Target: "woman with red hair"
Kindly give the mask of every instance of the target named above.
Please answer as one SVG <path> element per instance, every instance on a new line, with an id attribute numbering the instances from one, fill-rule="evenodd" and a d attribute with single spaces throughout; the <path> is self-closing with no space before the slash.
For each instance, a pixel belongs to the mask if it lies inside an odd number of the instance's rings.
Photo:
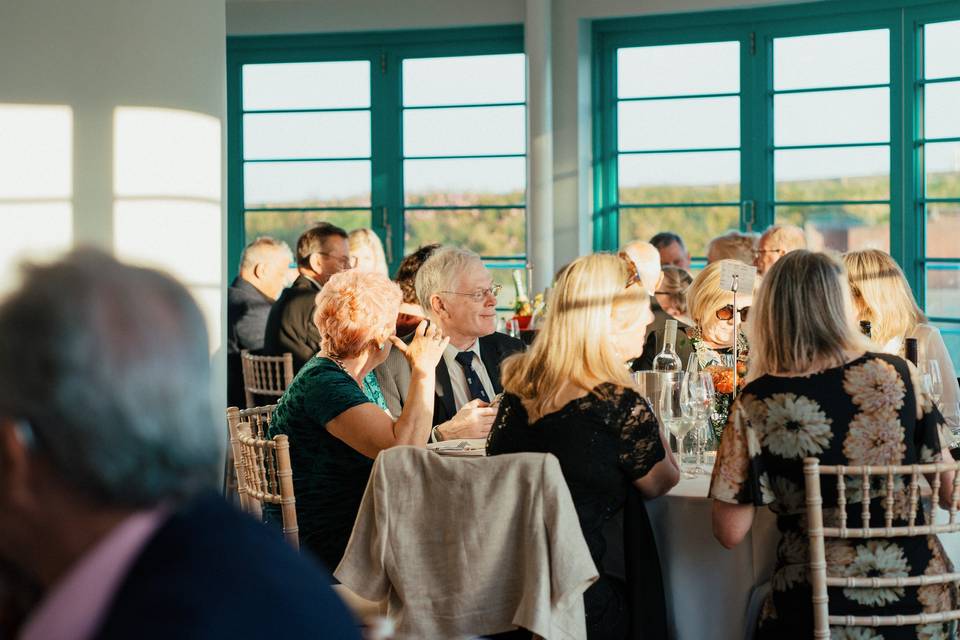
<path id="1" fill-rule="evenodd" d="M 286 434 L 289 438 L 301 542 L 332 569 L 337 566 L 346 547 L 370 472 L 373 458 L 383 449 L 399 445 L 425 446 L 432 426 L 435 369 L 449 340 L 425 321 L 419 325 L 409 346 L 395 337 L 395 322 L 402 297 L 399 287 L 381 274 L 352 270 L 333 275 L 318 295 L 313 319 L 321 336 L 321 350 L 303 366 L 277 405 L 268 435 Z M 410 391 L 401 416 L 390 416 L 372 370 L 386 359 L 392 346 L 402 350 L 412 370 Z"/>

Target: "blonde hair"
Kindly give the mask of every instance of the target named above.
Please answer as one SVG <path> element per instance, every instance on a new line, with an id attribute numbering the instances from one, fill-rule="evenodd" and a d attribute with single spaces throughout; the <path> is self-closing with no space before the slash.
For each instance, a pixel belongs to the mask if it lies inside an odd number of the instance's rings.
<path id="1" fill-rule="evenodd" d="M 918 324 L 927 322 L 927 318 L 917 305 L 905 276 L 897 263 L 885 252 L 873 249 L 846 253 L 843 257 L 849 280 L 851 292 L 860 320 L 871 322 L 871 338 L 880 346 L 894 338 L 907 336 Z"/>
<path id="2" fill-rule="evenodd" d="M 370 229 L 364 228 L 351 231 L 348 236 L 348 243 L 351 254 L 362 247 L 368 248 L 374 256 L 375 263 L 375 272 L 388 276 L 388 270 L 384 250 L 381 242 L 377 234 Z"/>
<path id="3" fill-rule="evenodd" d="M 767 374 L 785 374 L 811 372 L 813 368 L 828 363 L 838 366 L 845 361 L 844 351 L 866 351 L 870 345 L 851 321 L 852 303 L 843 266 L 825 253 L 816 253 L 805 250 L 794 250 L 778 260 L 767 273 L 752 305 L 750 322 L 747 329 L 750 342 L 750 379 Z"/>
<path id="4" fill-rule="evenodd" d="M 382 274 L 349 270 L 332 275 L 316 298 L 316 308 L 313 318 L 321 337 L 321 346 L 325 353 L 344 359 L 356 357 L 376 338 L 378 333 L 397 317 L 402 297 L 399 286 Z"/>
<path id="5" fill-rule="evenodd" d="M 773 225 L 766 229 L 761 236 L 759 242 L 766 242 L 774 245 L 785 253 L 795 250 L 807 248 L 806 238 L 803 230 L 797 226 L 791 225 Z"/>
<path id="6" fill-rule="evenodd" d="M 727 259 L 737 260 L 748 264 L 752 264 L 757 235 L 749 233 L 742 233 L 738 231 L 731 231 L 726 234 L 713 238 L 707 246 L 707 259 L 709 263 Z"/>
<path id="7" fill-rule="evenodd" d="M 579 258 L 566 267 L 556 283 L 544 325 L 529 351 L 507 358 L 502 365 L 504 389 L 522 399 L 530 413 L 540 416 L 556 408 L 558 394 L 567 382 L 589 390 L 600 381 L 630 387 L 633 381 L 611 338 L 616 320 L 622 317 L 640 317 L 641 306 L 649 303 L 649 295 L 639 284 L 625 286 L 634 271 L 628 262 L 613 254 L 594 254 Z"/>
<path id="8" fill-rule="evenodd" d="M 688 313 L 687 291 L 692 282 L 692 276 L 685 270 L 678 267 L 668 265 L 661 268 L 663 276 L 657 294 L 666 295 L 678 313 L 684 314 Z"/>
<path id="9" fill-rule="evenodd" d="M 739 263 L 735 260 L 728 259 L 709 263 L 696 277 L 687 289 L 686 296 L 689 313 L 696 326 L 703 327 L 704 323 L 719 309 L 725 305 L 732 304 L 733 298 L 733 292 L 720 288 L 720 276 L 724 263 Z M 739 295 L 754 295 L 759 285 L 760 277 L 756 276 L 752 291 L 740 291 Z"/>

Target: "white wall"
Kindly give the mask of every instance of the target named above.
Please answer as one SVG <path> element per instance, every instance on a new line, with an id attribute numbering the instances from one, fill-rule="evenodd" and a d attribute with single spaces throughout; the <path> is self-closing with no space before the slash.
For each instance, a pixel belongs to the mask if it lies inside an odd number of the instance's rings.
<path id="1" fill-rule="evenodd" d="M 591 21 L 600 18 L 636 16 L 794 3 L 792 0 L 552 0 L 552 58 L 549 66 L 529 69 L 531 75 L 549 69 L 552 84 L 554 253 L 554 268 L 592 249 L 591 104 Z M 524 0 L 412 0 L 404 2 L 393 0 L 227 0 L 227 30 L 230 35 L 297 33 L 325 33 L 470 26 L 523 23 L 526 15 Z"/>
<path id="2" fill-rule="evenodd" d="M 14 285 L 13 263 L 21 257 L 40 259 L 79 243 L 102 247 L 129 260 L 166 269 L 186 282 L 203 307 L 211 333 L 217 406 L 225 406 L 225 356 L 222 347 L 225 310 L 226 223 L 224 202 L 225 43 L 225 5 L 221 0 L 5 0 L 0 5 L 0 290 Z"/>

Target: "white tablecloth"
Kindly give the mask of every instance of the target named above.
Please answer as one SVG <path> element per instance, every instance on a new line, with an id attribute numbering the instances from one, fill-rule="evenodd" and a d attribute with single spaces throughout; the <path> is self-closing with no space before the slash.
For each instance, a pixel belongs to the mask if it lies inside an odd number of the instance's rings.
<path id="1" fill-rule="evenodd" d="M 711 522 L 711 501 L 706 497 L 709 486 L 709 476 L 703 475 L 693 479 L 683 479 L 669 494 L 646 503 L 656 541 L 662 568 L 667 608 L 667 623 L 672 637 L 678 640 L 742 640 L 745 636 L 747 609 L 753 589 L 769 580 L 774 565 L 777 542 L 779 538 L 774 515 L 767 509 L 758 509 L 752 530 L 741 543 L 731 551 L 724 548 L 713 538 Z"/>

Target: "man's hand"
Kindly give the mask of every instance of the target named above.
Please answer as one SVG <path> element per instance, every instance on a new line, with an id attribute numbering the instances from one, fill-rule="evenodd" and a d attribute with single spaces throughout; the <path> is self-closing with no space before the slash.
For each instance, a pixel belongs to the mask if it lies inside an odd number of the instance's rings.
<path id="1" fill-rule="evenodd" d="M 437 429 L 443 440 L 468 439 L 486 438 L 491 428 L 497 413 L 498 409 L 479 399 L 475 399 L 463 405 L 452 419 L 438 426 Z"/>

